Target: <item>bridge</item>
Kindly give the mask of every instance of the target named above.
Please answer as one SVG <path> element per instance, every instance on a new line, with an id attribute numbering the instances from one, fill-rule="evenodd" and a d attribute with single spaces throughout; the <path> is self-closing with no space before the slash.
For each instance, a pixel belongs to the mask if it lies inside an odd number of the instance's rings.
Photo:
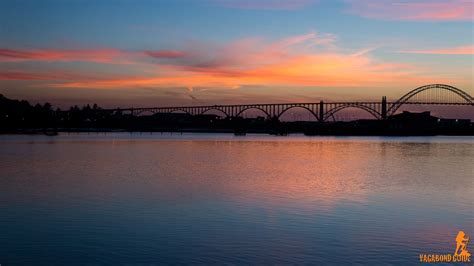
<path id="1" fill-rule="evenodd" d="M 133 116 L 138 116 L 146 112 L 154 114 L 158 114 L 178 112 L 183 112 L 192 115 L 201 115 L 211 111 L 217 111 L 223 114 L 224 117 L 240 117 L 246 110 L 254 109 L 262 111 L 268 119 L 279 119 L 283 114 L 292 109 L 297 108 L 305 109 L 311 113 L 317 121 L 323 122 L 334 116 L 335 113 L 347 108 L 359 108 L 369 113 L 376 119 L 382 120 L 394 114 L 399 110 L 401 106 L 413 104 L 420 105 L 463 105 L 474 106 L 474 98 L 467 93 L 453 86 L 442 84 L 430 84 L 411 90 L 394 102 L 388 102 L 384 95 L 380 102 L 373 101 L 353 102 L 330 102 L 296 103 L 258 104 L 224 105 L 200 106 L 159 107 L 143 108 L 107 109 L 102 111 L 129 113 Z"/>

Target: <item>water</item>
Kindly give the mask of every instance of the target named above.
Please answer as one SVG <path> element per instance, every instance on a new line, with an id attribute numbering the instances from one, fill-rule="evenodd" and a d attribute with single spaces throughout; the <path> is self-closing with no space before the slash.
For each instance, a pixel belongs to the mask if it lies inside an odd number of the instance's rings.
<path id="1" fill-rule="evenodd" d="M 338 264 L 365 263 L 419 264 L 419 253 L 454 253 L 456 233 L 460 230 L 474 238 L 474 139 L 470 137 L 420 137 L 412 138 L 356 137 L 255 136 L 237 137 L 221 134 L 156 134 L 90 134 L 49 136 L 0 136 L 0 264 L 134 264 L 284 264 L 321 263 Z"/>

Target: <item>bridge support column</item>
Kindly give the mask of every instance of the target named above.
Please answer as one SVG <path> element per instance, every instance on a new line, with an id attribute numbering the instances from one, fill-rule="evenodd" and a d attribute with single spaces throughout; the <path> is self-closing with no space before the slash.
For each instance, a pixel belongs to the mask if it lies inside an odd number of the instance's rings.
<path id="1" fill-rule="evenodd" d="M 383 96 L 382 98 L 381 115 L 382 120 L 385 120 L 387 117 L 387 103 L 386 96 Z"/>
<path id="2" fill-rule="evenodd" d="M 319 122 L 324 122 L 324 103 L 321 99 L 319 106 Z"/>

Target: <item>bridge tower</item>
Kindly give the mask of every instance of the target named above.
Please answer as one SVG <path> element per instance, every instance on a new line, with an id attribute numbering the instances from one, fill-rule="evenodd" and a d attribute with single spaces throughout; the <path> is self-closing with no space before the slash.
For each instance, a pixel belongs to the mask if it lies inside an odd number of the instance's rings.
<path id="1" fill-rule="evenodd" d="M 384 121 L 387 117 L 387 101 L 386 96 L 382 96 L 381 114 L 382 121 L 383 119 Z"/>

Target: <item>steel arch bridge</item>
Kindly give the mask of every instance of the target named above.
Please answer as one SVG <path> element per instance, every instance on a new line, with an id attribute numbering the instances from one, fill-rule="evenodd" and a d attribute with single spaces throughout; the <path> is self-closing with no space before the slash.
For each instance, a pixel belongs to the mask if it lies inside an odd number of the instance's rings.
<path id="1" fill-rule="evenodd" d="M 296 103 L 258 104 L 224 105 L 202 106 L 157 107 L 145 108 L 105 109 L 102 111 L 128 113 L 135 117 L 145 112 L 156 114 L 160 114 L 178 112 L 183 112 L 192 115 L 201 115 L 211 111 L 217 111 L 223 114 L 224 117 L 240 117 L 245 111 L 253 109 L 262 112 L 269 119 L 274 119 L 278 120 L 283 114 L 290 110 L 297 108 L 304 109 L 310 112 L 318 121 L 323 122 L 334 116 L 335 113 L 347 108 L 356 108 L 361 109 L 369 113 L 376 119 L 385 119 L 389 116 L 394 115 L 401 106 L 410 104 L 425 105 L 461 105 L 474 106 L 474 100 L 472 96 L 458 88 L 449 85 L 441 84 L 429 84 L 417 88 L 410 91 L 397 100 L 389 103 L 384 95 L 382 101 L 344 102 L 330 102 Z"/>

